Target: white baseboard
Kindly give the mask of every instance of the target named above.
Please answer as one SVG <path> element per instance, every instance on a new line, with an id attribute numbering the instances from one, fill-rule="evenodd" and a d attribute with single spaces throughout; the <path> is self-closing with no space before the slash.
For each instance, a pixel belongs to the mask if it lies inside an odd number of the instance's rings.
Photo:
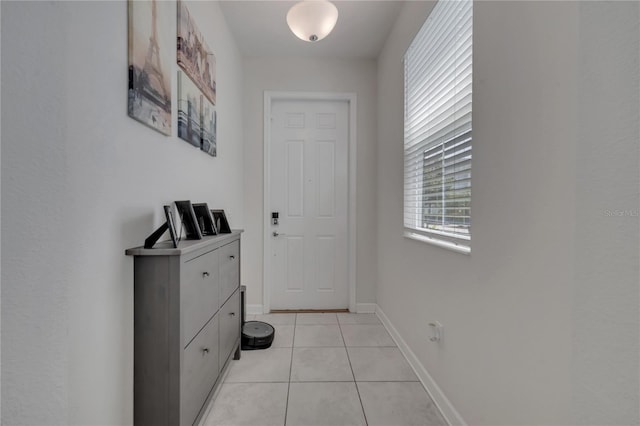
<path id="1" fill-rule="evenodd" d="M 246 307 L 246 314 L 249 315 L 259 315 L 264 313 L 263 310 L 263 305 L 261 304 L 247 304 Z"/>
<path id="2" fill-rule="evenodd" d="M 437 384 L 430 375 L 424 366 L 402 338 L 383 311 L 376 305 L 376 313 L 391 336 L 411 366 L 435 404 L 439 409 L 448 425 L 453 426 L 467 426 L 464 420 L 444 394 Z"/>
<path id="3" fill-rule="evenodd" d="M 374 313 L 376 312 L 377 304 L 373 303 L 357 303 L 356 306 L 356 313 Z"/>
<path id="4" fill-rule="evenodd" d="M 373 303 L 357 303 L 356 306 L 356 313 L 376 313 L 377 304 Z M 256 315 L 263 314 L 263 304 L 246 304 L 246 315 Z"/>

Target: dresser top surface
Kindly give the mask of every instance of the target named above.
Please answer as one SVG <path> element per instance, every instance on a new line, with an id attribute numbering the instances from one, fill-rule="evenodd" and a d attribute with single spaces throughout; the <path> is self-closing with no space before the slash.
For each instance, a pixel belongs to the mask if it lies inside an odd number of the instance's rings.
<path id="1" fill-rule="evenodd" d="M 199 240 L 182 240 L 178 243 L 178 247 L 174 248 L 171 241 L 164 241 L 156 243 L 153 249 L 146 249 L 142 246 L 131 248 L 125 250 L 125 255 L 136 256 L 179 256 L 193 252 L 209 246 L 218 247 L 223 245 L 228 242 L 239 239 L 240 234 L 245 230 L 239 229 L 226 234 L 219 234 L 215 236 L 206 236 Z"/>

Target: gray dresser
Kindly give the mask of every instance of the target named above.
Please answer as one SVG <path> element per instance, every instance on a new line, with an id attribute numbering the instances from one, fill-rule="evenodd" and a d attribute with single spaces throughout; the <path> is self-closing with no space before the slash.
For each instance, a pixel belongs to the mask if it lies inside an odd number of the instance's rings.
<path id="1" fill-rule="evenodd" d="M 178 248 L 173 248 L 169 242 L 157 243 L 154 249 L 134 248 L 126 250 L 126 254 L 134 257 L 134 425 L 162 426 L 192 425 L 200 420 L 224 370 L 232 357 L 237 360 L 240 356 L 241 314 L 240 296 L 240 230 L 196 240 L 181 241 Z"/>

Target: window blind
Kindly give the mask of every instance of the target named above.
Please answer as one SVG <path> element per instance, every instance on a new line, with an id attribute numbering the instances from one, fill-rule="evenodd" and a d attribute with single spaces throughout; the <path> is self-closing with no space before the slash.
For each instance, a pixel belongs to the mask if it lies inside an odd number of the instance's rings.
<path id="1" fill-rule="evenodd" d="M 404 225 L 406 230 L 434 238 L 452 242 L 470 239 L 471 217 L 470 213 L 471 195 L 472 102 L 472 0 L 440 0 L 411 44 L 405 55 L 404 181 Z"/>

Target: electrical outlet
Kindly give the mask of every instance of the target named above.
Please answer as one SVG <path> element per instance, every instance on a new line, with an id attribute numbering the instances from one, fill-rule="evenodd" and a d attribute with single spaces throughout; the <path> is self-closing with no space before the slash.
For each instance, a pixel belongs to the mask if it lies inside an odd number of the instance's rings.
<path id="1" fill-rule="evenodd" d="M 439 342 L 442 340 L 443 336 L 443 325 L 438 321 L 433 322 L 429 323 L 431 330 L 432 336 L 428 339 L 432 342 Z"/>

